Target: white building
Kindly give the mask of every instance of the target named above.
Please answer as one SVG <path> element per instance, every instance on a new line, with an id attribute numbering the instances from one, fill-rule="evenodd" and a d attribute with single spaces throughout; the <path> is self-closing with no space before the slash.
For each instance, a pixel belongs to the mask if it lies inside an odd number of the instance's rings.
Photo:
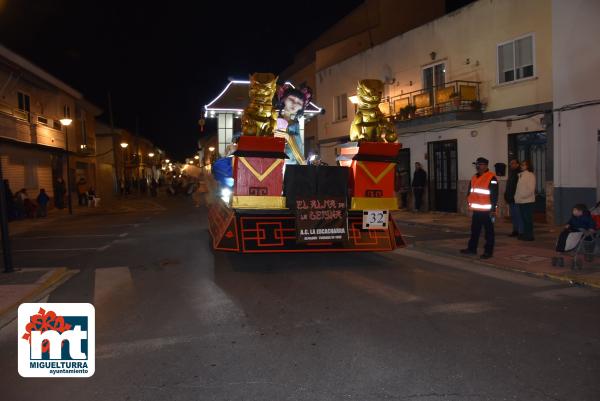
<path id="1" fill-rule="evenodd" d="M 563 222 L 567 210 L 576 202 L 594 203 L 598 178 L 598 146 L 595 135 L 600 125 L 592 107 L 577 110 L 579 114 L 561 112 L 559 118 L 554 108 L 600 97 L 599 82 L 593 75 L 600 65 L 600 52 L 593 44 L 600 32 L 592 18 L 599 16 L 597 0 L 581 0 L 571 2 L 544 0 L 480 0 L 317 72 L 316 79 L 319 100 L 330 112 L 318 118 L 318 141 L 322 158 L 331 164 L 335 160 L 337 145 L 347 141 L 355 106 L 349 101 L 355 93 L 358 79 L 375 78 L 386 81 L 385 100 L 381 109 L 394 120 L 404 149 L 400 166 L 409 167 L 412 176 L 414 162 L 422 162 L 429 174 L 428 204 L 431 210 L 466 212 L 466 189 L 474 170 L 472 163 L 479 156 L 489 159 L 492 171 L 498 163 L 506 165 L 512 157 L 532 161 L 537 179 L 537 215 L 549 221 Z M 335 45 L 318 51 L 323 53 L 336 51 Z M 502 193 L 506 176 L 500 176 Z M 578 141 L 569 140 L 579 134 Z M 578 83 L 572 84 L 576 74 Z"/>
<path id="2" fill-rule="evenodd" d="M 600 50 L 598 46 L 600 35 L 600 25 L 598 21 L 600 14 L 600 2 L 593 0 L 552 0 L 552 26 L 553 92 L 555 145 L 554 150 L 554 201 L 558 221 L 563 222 L 568 218 L 572 205 L 580 202 L 591 206 L 600 199 L 600 80 L 597 75 L 600 70 Z"/>

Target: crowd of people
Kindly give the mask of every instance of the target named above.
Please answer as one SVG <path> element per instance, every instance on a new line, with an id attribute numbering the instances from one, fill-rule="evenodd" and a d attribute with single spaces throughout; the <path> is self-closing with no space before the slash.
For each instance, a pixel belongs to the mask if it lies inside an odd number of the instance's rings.
<path id="1" fill-rule="evenodd" d="M 5 202 L 7 210 L 7 214 L 10 221 L 27 218 L 45 217 L 47 216 L 48 206 L 50 202 L 50 198 L 43 187 L 40 189 L 38 194 L 33 199 L 29 194 L 26 188 L 21 189 L 15 193 L 13 193 L 8 180 L 4 180 L 5 196 Z"/>
<path id="2" fill-rule="evenodd" d="M 155 197 L 158 195 L 158 189 L 162 184 L 162 177 L 158 179 L 150 176 L 145 177 L 128 177 L 124 179 L 119 180 L 119 191 L 122 196 L 126 196 L 134 194 L 145 195 L 149 194 L 150 196 Z"/>
<path id="3" fill-rule="evenodd" d="M 40 218 L 47 217 L 50 204 L 52 200 L 56 208 L 60 210 L 65 208 L 65 197 L 67 193 L 66 184 L 62 177 L 58 177 L 53 186 L 54 192 L 54 198 L 50 197 L 45 188 L 40 188 L 37 194 L 31 196 L 27 188 L 22 188 L 14 193 L 7 178 L 3 181 L 5 193 L 5 202 L 9 221 L 18 220 L 28 218 Z M 80 206 L 96 206 L 99 200 L 93 188 L 88 185 L 86 180 L 82 176 L 77 184 L 77 190 Z"/>

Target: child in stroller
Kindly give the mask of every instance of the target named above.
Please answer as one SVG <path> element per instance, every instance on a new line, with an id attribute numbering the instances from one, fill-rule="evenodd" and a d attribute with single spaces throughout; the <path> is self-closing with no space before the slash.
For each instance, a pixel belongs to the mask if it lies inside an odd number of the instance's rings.
<path id="1" fill-rule="evenodd" d="M 592 260 L 597 238 L 597 224 L 591 213 L 584 204 L 578 204 L 573 207 L 571 218 L 564 229 L 560 234 L 556 246 L 556 251 L 562 254 L 566 252 L 574 251 L 572 268 L 582 267 L 582 263 L 579 263 L 578 256 L 583 253 L 587 262 Z M 552 266 L 564 267 L 564 258 L 561 256 L 552 258 Z M 598 211 L 599 202 L 592 211 Z"/>

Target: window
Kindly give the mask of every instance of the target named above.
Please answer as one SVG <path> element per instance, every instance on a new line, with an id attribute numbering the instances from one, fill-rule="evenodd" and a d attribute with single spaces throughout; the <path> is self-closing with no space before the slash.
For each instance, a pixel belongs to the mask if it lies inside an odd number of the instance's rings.
<path id="1" fill-rule="evenodd" d="M 30 112 L 30 96 L 21 92 L 18 92 L 18 109 L 25 112 Z"/>
<path id="2" fill-rule="evenodd" d="M 233 114 L 229 113 L 222 113 L 218 115 L 218 140 L 219 142 L 218 147 L 219 155 L 225 156 L 227 146 L 231 143 L 233 134 Z"/>
<path id="3" fill-rule="evenodd" d="M 347 118 L 347 103 L 348 101 L 347 94 L 342 94 L 334 97 L 334 121 L 339 121 L 343 120 Z"/>
<path id="4" fill-rule="evenodd" d="M 446 81 L 446 68 L 445 63 L 438 63 L 427 67 L 422 69 L 423 88 L 428 91 L 430 100 L 428 104 L 432 105 L 434 104 L 435 96 L 435 91 L 442 88 Z"/>
<path id="5" fill-rule="evenodd" d="M 534 39 L 533 35 L 530 35 L 505 43 L 498 45 L 498 83 L 505 83 L 519 80 L 534 76 Z"/>

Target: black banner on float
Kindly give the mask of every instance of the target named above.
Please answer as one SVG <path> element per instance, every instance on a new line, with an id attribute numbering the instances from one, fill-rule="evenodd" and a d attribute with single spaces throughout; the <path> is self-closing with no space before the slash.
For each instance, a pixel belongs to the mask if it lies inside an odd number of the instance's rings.
<path id="1" fill-rule="evenodd" d="M 297 242 L 301 243 L 320 242 L 336 242 L 348 240 L 347 209 L 347 203 L 345 198 L 337 197 L 321 197 L 305 199 L 296 198 L 296 218 Z"/>

